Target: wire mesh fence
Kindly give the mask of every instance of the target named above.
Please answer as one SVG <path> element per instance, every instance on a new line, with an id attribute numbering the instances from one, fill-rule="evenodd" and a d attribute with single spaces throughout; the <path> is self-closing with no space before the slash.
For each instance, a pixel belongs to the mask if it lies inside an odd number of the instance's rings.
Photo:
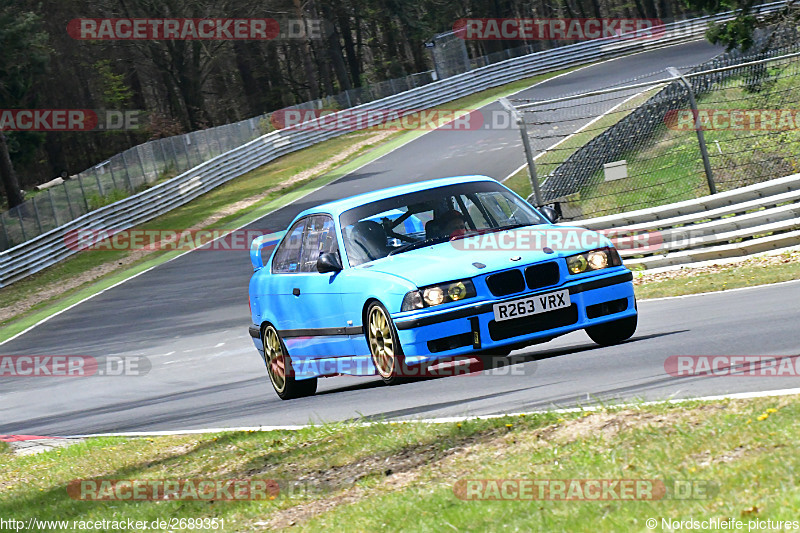
<path id="1" fill-rule="evenodd" d="M 0 252 L 60 226 L 93 210 L 141 191 L 163 179 L 170 178 L 262 135 L 261 116 L 236 123 L 198 131 L 183 135 L 155 140 L 136 146 L 82 172 L 35 194 L 22 204 L 0 214 Z"/>
<path id="2" fill-rule="evenodd" d="M 800 152 L 800 57 L 794 55 L 800 48 L 795 31 L 786 31 L 779 35 L 761 36 L 771 50 L 753 54 L 726 54 L 696 68 L 685 79 L 659 84 L 640 82 L 610 90 L 566 97 L 541 103 L 519 100 L 512 102 L 523 115 L 535 161 L 543 203 L 558 203 L 565 219 L 570 220 L 607 215 L 691 199 L 764 181 L 798 172 Z M 702 134 L 709 165 L 704 166 L 698 127 Z M 517 179 L 516 189 L 530 193 L 530 184 Z M 695 95 L 697 109 L 692 109 L 687 82 Z"/>

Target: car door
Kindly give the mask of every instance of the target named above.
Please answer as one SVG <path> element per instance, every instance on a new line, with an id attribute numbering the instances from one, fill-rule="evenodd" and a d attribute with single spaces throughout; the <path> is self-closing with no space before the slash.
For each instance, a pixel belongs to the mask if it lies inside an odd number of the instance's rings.
<path id="1" fill-rule="evenodd" d="M 314 215 L 304 219 L 305 223 L 302 232 L 302 244 L 296 266 L 293 271 L 281 277 L 281 313 L 285 318 L 282 335 L 292 356 L 319 357 L 349 356 L 350 345 L 346 330 L 347 324 L 342 307 L 341 288 L 345 282 L 339 272 L 322 274 L 317 271 L 317 260 L 322 253 L 338 253 L 338 243 L 333 219 L 327 215 Z"/>

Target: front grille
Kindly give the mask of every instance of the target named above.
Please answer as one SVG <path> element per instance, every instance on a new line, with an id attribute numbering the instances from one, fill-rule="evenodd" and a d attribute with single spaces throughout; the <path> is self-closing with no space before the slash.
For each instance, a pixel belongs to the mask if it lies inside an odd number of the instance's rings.
<path id="1" fill-rule="evenodd" d="M 528 288 L 532 290 L 558 284 L 560 277 L 558 265 L 555 261 L 533 265 L 525 269 L 525 278 Z"/>
<path id="2" fill-rule="evenodd" d="M 504 296 L 525 290 L 525 283 L 521 270 L 515 269 L 491 275 L 486 278 L 486 282 L 489 289 L 494 296 Z"/>
<path id="3" fill-rule="evenodd" d="M 576 305 L 572 304 L 570 307 L 544 313 L 532 315 L 520 318 L 498 322 L 493 320 L 488 323 L 489 333 L 492 340 L 501 340 L 532 333 L 573 324 L 578 321 L 578 310 Z"/>
<path id="4" fill-rule="evenodd" d="M 591 305 L 586 307 L 587 318 L 591 319 L 621 312 L 626 310 L 628 306 L 627 298 L 624 298 L 598 304 Z"/>

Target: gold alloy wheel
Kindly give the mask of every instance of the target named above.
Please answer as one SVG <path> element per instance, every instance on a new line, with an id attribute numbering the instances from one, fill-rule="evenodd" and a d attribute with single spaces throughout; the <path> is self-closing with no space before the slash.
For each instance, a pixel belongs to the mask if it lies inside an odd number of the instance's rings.
<path id="1" fill-rule="evenodd" d="M 376 305 L 369 311 L 368 328 L 368 341 L 375 365 L 380 375 L 385 378 L 389 378 L 393 375 L 396 360 L 395 353 L 395 343 L 393 339 L 389 320 L 384 311 L 380 306 Z"/>
<path id="2" fill-rule="evenodd" d="M 280 393 L 283 392 L 286 386 L 286 357 L 278 334 L 274 327 L 270 325 L 265 331 L 263 341 L 267 368 L 270 379 L 276 391 Z"/>

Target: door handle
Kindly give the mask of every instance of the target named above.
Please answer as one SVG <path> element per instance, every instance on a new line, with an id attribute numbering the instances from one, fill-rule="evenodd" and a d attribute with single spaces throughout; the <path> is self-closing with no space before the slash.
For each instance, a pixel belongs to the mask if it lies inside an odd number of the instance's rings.
<path id="1" fill-rule="evenodd" d="M 295 296 L 299 296 L 300 294 L 300 289 L 298 288 L 293 288 L 293 295 Z"/>

